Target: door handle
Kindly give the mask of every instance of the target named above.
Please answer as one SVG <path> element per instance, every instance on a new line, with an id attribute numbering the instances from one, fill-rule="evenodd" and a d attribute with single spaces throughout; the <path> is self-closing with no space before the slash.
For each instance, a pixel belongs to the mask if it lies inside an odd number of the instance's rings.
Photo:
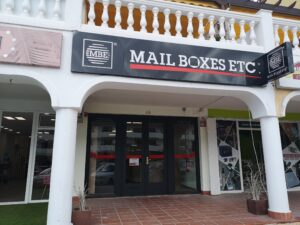
<path id="1" fill-rule="evenodd" d="M 149 165 L 149 157 L 147 155 L 146 160 L 146 165 Z"/>

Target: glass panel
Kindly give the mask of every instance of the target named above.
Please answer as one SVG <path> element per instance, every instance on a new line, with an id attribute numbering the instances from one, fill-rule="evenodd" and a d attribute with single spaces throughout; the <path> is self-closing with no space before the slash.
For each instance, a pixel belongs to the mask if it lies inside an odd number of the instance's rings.
<path id="1" fill-rule="evenodd" d="M 143 167 L 142 166 L 142 122 L 138 121 L 130 121 L 126 122 L 126 183 L 142 183 L 143 174 L 142 171 Z"/>
<path id="2" fill-rule="evenodd" d="M 162 183 L 164 179 L 164 127 L 162 123 L 149 123 L 149 182 L 152 183 Z"/>
<path id="3" fill-rule="evenodd" d="M 116 128 L 115 122 L 111 120 L 104 120 L 100 121 L 93 121 L 91 131 L 90 156 L 89 183 L 88 190 L 89 194 L 114 194 L 115 164 Z"/>
<path id="4" fill-rule="evenodd" d="M 298 188 L 300 187 L 300 147 L 299 128 L 297 123 L 280 123 L 281 142 L 282 142 L 283 153 L 285 172 L 286 181 L 288 190 L 289 189 Z"/>
<path id="5" fill-rule="evenodd" d="M 33 114 L 31 113 L 3 112 L 2 119 L 2 123 L 0 135 L 0 202 L 24 201 L 25 197 L 26 182 L 30 148 L 30 143 L 32 128 Z"/>
<path id="6" fill-rule="evenodd" d="M 51 176 L 52 154 L 53 149 L 54 131 L 54 127 L 53 130 L 38 129 L 37 140 L 36 154 L 35 163 L 33 183 L 32 198 L 32 200 L 47 199 L 49 198 L 50 176 Z"/>
<path id="7" fill-rule="evenodd" d="M 39 127 L 54 127 L 55 125 L 55 114 L 45 113 L 41 114 L 39 116 Z"/>
<path id="8" fill-rule="evenodd" d="M 193 191 L 197 189 L 196 174 L 196 163 L 195 158 L 196 154 L 195 143 L 195 130 L 194 126 L 192 122 L 182 121 L 178 121 L 174 126 L 174 136 L 175 158 L 175 192 L 188 192 Z"/>
<path id="9" fill-rule="evenodd" d="M 238 147 L 237 136 L 237 132 L 236 121 L 227 121 L 217 120 L 217 135 L 219 150 L 219 173 L 220 177 L 221 191 L 226 191 L 241 190 L 240 163 L 240 153 Z"/>

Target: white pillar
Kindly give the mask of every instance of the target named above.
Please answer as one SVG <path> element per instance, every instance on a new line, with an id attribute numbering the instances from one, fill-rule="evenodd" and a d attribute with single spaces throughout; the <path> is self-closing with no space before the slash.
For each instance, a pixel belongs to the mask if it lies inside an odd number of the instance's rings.
<path id="1" fill-rule="evenodd" d="M 201 186 L 201 190 L 202 194 L 210 194 L 210 186 L 209 167 L 208 147 L 207 127 L 206 120 L 206 118 L 205 117 L 201 117 L 200 119 L 199 117 L 199 125 L 200 135 L 199 133 L 200 141 L 200 164 Z"/>
<path id="2" fill-rule="evenodd" d="M 78 111 L 74 109 L 70 108 L 58 108 L 56 111 L 56 115 L 55 130 L 53 152 L 51 175 L 50 194 L 49 199 L 48 212 L 47 225 L 71 225 L 72 200 L 73 182 L 74 172 L 75 150 L 76 139 L 77 119 L 77 115 Z"/>
<path id="3" fill-rule="evenodd" d="M 210 182 L 210 189 L 211 195 L 217 195 L 221 194 L 220 186 L 219 163 L 219 158 L 218 160 L 219 153 L 217 140 L 217 136 L 216 119 L 214 118 L 207 118 L 207 125 L 208 145 L 208 155 Z"/>
<path id="4" fill-rule="evenodd" d="M 286 185 L 285 175 L 284 170 L 282 148 L 280 134 L 279 125 L 279 121 L 277 117 L 264 117 L 260 118 L 263 147 L 265 168 L 267 184 L 268 195 L 269 207 L 269 216 L 274 217 L 270 212 L 274 214 L 292 214 L 289 208 L 289 204 Z"/>

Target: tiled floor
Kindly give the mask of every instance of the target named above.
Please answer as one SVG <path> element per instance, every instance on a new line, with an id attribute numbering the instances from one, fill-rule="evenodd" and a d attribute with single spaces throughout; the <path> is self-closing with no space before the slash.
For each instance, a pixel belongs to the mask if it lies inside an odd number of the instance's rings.
<path id="1" fill-rule="evenodd" d="M 98 199 L 91 199 L 87 201 L 93 210 L 93 225 L 112 224 L 135 225 L 162 225 L 166 224 L 187 225 L 217 224 L 224 225 L 247 224 L 272 224 L 280 222 L 272 219 L 267 216 L 256 216 L 247 212 L 246 205 L 246 194 L 229 194 L 231 195 L 214 196 L 192 195 L 155 196 L 147 197 L 106 198 Z M 294 192 L 289 194 L 291 208 L 296 219 L 300 222 L 300 192 Z"/>

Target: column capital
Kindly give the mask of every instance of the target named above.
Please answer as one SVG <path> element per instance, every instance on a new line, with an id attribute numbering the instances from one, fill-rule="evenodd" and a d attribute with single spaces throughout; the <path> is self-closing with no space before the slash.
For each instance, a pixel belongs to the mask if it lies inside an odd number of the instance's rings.
<path id="1" fill-rule="evenodd" d="M 52 107 L 55 111 L 63 109 L 68 109 L 78 111 L 76 112 L 80 113 L 82 109 L 81 107 L 73 106 L 52 106 Z"/>

